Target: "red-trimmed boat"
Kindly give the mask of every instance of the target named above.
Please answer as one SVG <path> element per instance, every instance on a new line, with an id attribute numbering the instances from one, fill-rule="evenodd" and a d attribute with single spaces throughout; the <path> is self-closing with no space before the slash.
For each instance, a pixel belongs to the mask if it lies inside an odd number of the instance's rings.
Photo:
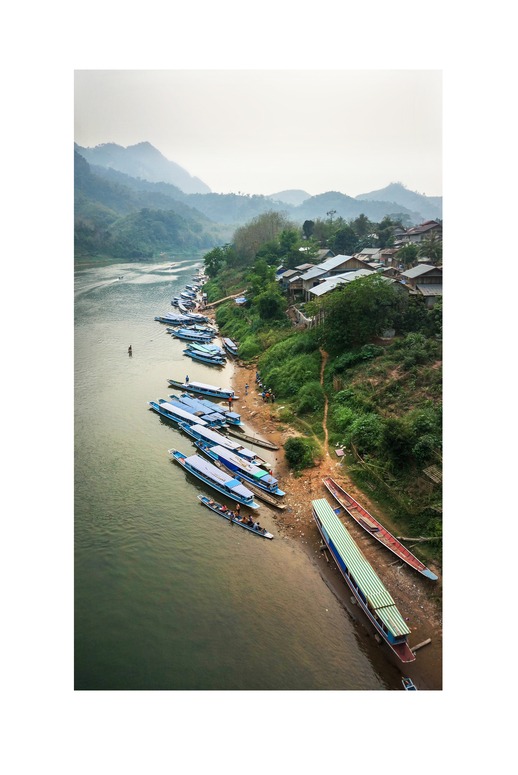
<path id="1" fill-rule="evenodd" d="M 359 525 L 402 560 L 426 577 L 432 580 L 439 578 L 434 574 L 405 547 L 350 495 L 331 478 L 327 477 L 322 479 L 323 483 L 336 500 Z"/>

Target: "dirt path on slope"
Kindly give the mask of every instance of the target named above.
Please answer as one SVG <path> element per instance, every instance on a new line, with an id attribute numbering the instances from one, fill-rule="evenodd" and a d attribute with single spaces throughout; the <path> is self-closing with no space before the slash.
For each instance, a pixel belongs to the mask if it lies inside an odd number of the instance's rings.
<path id="1" fill-rule="evenodd" d="M 327 462 L 329 457 L 328 446 L 327 414 L 328 410 L 328 399 L 326 394 L 325 397 L 325 405 L 324 414 L 323 425 L 325 436 L 325 462 Z M 329 356 L 322 348 L 318 348 L 322 356 L 322 363 L 320 377 L 320 383 L 323 387 L 323 380 L 324 370 L 328 360 Z"/>

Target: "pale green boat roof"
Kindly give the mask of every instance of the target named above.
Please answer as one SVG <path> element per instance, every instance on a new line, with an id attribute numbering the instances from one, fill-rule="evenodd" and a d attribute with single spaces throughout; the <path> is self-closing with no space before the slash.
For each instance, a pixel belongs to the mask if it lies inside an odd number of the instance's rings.
<path id="1" fill-rule="evenodd" d="M 380 618 L 395 637 L 411 633 L 398 610 L 393 599 L 342 523 L 325 498 L 312 501 L 313 507 L 322 524 L 342 557 L 347 567 L 370 604 Z"/>

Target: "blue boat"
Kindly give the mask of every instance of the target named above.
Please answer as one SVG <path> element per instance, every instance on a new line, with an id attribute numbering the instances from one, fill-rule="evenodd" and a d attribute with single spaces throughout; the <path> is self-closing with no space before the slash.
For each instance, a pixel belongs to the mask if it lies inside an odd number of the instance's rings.
<path id="1" fill-rule="evenodd" d="M 417 689 L 410 678 L 402 678 L 402 683 L 405 690 L 413 690 L 417 691 Z"/>
<path id="2" fill-rule="evenodd" d="M 171 325 L 178 325 L 185 321 L 178 320 L 182 316 L 171 314 L 161 316 L 155 316 L 154 320 Z"/>
<path id="3" fill-rule="evenodd" d="M 199 395 L 204 395 L 213 397 L 219 400 L 228 402 L 229 396 L 234 400 L 238 400 L 239 396 L 235 396 L 235 391 L 230 389 L 225 389 L 215 386 L 195 381 L 182 383 L 178 381 L 169 379 L 168 383 L 174 387 Z"/>
<path id="4" fill-rule="evenodd" d="M 254 465 L 263 468 L 270 469 L 271 465 L 251 450 L 244 447 L 239 443 L 216 431 L 200 425 L 190 425 L 181 423 L 179 428 L 192 438 L 203 441 L 210 446 L 215 446 L 219 445 L 225 447 Z"/>
<path id="5" fill-rule="evenodd" d="M 228 338 L 223 338 L 223 343 L 225 350 L 231 354 L 232 356 L 237 357 L 238 353 L 238 347 L 233 341 Z"/>
<path id="6" fill-rule="evenodd" d="M 169 452 L 178 463 L 199 479 L 212 488 L 241 504 L 249 507 L 255 509 L 259 508 L 259 504 L 255 503 L 253 499 L 253 493 L 246 488 L 243 484 L 236 479 L 226 474 L 222 471 L 195 454 L 189 457 L 175 449 L 170 449 Z"/>
<path id="7" fill-rule="evenodd" d="M 210 343 L 214 335 L 204 332 L 199 332 L 187 330 L 182 328 L 172 332 L 173 337 L 178 339 L 196 342 L 201 343 Z"/>
<path id="8" fill-rule="evenodd" d="M 186 316 L 190 319 L 197 322 L 208 322 L 209 318 L 200 314 L 201 313 L 196 313 L 188 312 Z"/>
<path id="9" fill-rule="evenodd" d="M 163 399 L 159 399 L 155 402 L 148 402 L 148 405 L 156 412 L 162 416 L 178 424 L 183 423 L 206 426 L 208 425 L 207 421 L 202 417 L 198 417 L 178 406 L 174 404 L 167 402 Z"/>
<path id="10" fill-rule="evenodd" d="M 239 515 L 211 499 L 205 496 L 199 495 L 197 496 L 201 503 L 211 510 L 229 521 L 232 517 L 232 523 L 244 528 L 251 532 L 264 538 L 271 539 L 275 537 L 270 533 L 263 529 L 255 529 L 253 526 L 254 522 L 249 518 L 245 517 L 239 518 Z"/>
<path id="11" fill-rule="evenodd" d="M 200 361 L 209 365 L 221 366 L 226 364 L 226 360 L 224 358 L 217 356 L 211 356 L 206 353 L 204 354 L 192 349 L 187 349 L 182 352 L 195 360 Z"/>
<path id="12" fill-rule="evenodd" d="M 407 663 L 415 660 L 415 656 L 408 645 L 407 638 L 410 632 L 393 599 L 347 530 L 326 499 L 312 500 L 312 513 L 318 529 L 357 602 L 375 629 L 401 661 Z"/>
<path id="13" fill-rule="evenodd" d="M 227 448 L 220 446 L 212 446 L 200 440 L 195 442 L 195 446 L 212 459 L 218 461 L 223 465 L 232 473 L 248 481 L 263 490 L 271 494 L 279 496 L 284 496 L 285 492 L 278 487 L 278 480 L 274 478 L 271 474 L 247 461 L 234 453 Z"/>
<path id="14" fill-rule="evenodd" d="M 212 343 L 208 342 L 204 342 L 203 344 L 198 343 L 194 343 L 190 348 L 202 353 L 206 353 L 210 355 L 214 355 L 220 357 L 225 358 L 225 352 L 218 346 Z"/>
<path id="15" fill-rule="evenodd" d="M 181 398 L 171 395 L 169 397 L 172 403 L 189 412 L 197 416 L 202 417 L 209 427 L 227 427 L 225 423 L 225 418 L 223 414 L 217 411 L 217 407 L 213 407 L 209 410 L 201 404 L 195 399 L 188 397 L 187 399 Z"/>
<path id="16" fill-rule="evenodd" d="M 218 408 L 220 412 L 230 424 L 237 425 L 241 425 L 241 416 L 235 412 L 229 411 L 225 411 Z M 197 400 L 208 409 L 212 409 L 214 412 L 214 405 L 208 400 L 197 396 Z"/>

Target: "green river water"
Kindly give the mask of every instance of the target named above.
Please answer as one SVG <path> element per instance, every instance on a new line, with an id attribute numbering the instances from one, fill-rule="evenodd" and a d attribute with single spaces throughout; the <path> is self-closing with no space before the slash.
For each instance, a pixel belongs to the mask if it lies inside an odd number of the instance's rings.
<path id="1" fill-rule="evenodd" d="M 174 447 L 189 455 L 195 451 L 189 438 L 149 409 L 147 402 L 174 393 L 165 380 L 186 378 L 228 387 L 232 366 L 218 369 L 195 363 L 181 352 L 185 346 L 171 337 L 153 316 L 173 311 L 170 302 L 201 265 L 200 257 L 183 257 L 162 263 L 105 263 L 77 266 L 75 277 L 75 689 L 278 690 L 327 689 L 375 690 L 396 688 L 382 660 L 372 656 L 372 649 L 298 544 L 281 536 L 270 511 L 263 505 L 259 511 L 262 525 L 275 534 L 274 541 L 266 541 L 221 519 L 199 504 L 197 494 L 216 494 L 178 466 L 167 452 Z"/>

